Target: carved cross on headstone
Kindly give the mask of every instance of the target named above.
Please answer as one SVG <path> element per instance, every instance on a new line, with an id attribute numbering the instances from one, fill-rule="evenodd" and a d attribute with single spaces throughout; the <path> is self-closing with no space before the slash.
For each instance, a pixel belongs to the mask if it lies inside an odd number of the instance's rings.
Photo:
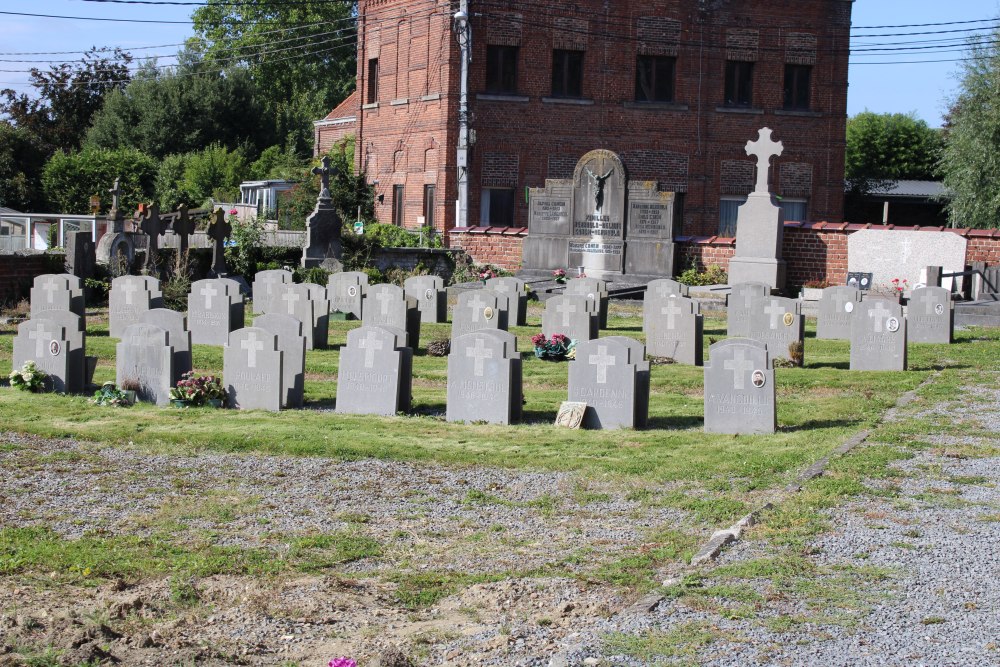
<path id="1" fill-rule="evenodd" d="M 29 339 L 34 339 L 36 342 L 36 359 L 42 359 L 49 343 L 52 339 L 54 332 L 47 330 L 45 324 L 41 322 L 35 330 L 29 332 Z"/>
<path id="2" fill-rule="evenodd" d="M 867 313 L 870 320 L 874 317 L 874 333 L 883 333 L 883 325 L 887 318 L 892 312 L 881 302 L 876 302 L 875 306 L 868 309 Z"/>
<path id="3" fill-rule="evenodd" d="M 598 354 L 589 356 L 588 363 L 592 364 L 597 366 L 596 384 L 607 384 L 607 369 L 616 365 L 616 360 L 614 356 L 608 354 L 607 346 L 599 345 L 597 349 Z"/>
<path id="4" fill-rule="evenodd" d="M 207 285 L 200 290 L 200 294 L 205 297 L 205 310 L 210 311 L 212 307 L 213 298 L 219 294 L 218 290 L 211 285 Z"/>
<path id="5" fill-rule="evenodd" d="M 484 360 L 493 358 L 493 350 L 486 348 L 482 338 L 476 338 L 475 347 L 466 349 L 466 357 L 470 358 L 474 358 L 474 377 L 484 377 Z"/>
<path id="6" fill-rule="evenodd" d="M 286 291 L 280 298 L 287 303 L 287 311 L 289 315 L 294 315 L 295 311 L 295 305 L 301 298 L 299 294 L 293 291 Z"/>
<path id="7" fill-rule="evenodd" d="M 185 204 L 180 204 L 177 211 L 177 215 L 174 219 L 172 226 L 172 230 L 179 238 L 179 253 L 178 260 L 186 256 L 189 245 L 189 236 L 195 231 L 195 224 L 190 218 L 188 212 L 188 206 Z"/>
<path id="8" fill-rule="evenodd" d="M 160 273 L 157 267 L 158 251 L 158 237 L 164 234 L 165 228 L 160 217 L 158 204 L 150 204 L 143 212 L 139 227 L 142 232 L 148 236 L 148 243 L 144 267 L 147 275 L 154 275 Z"/>
<path id="9" fill-rule="evenodd" d="M 747 155 L 757 157 L 757 178 L 754 193 L 769 193 L 769 180 L 770 160 L 772 156 L 780 156 L 783 151 L 783 145 L 781 141 L 776 142 L 772 140 L 772 130 L 766 127 L 759 130 L 759 136 L 757 141 L 748 141 L 745 148 Z"/>
<path id="10" fill-rule="evenodd" d="M 768 306 L 764 309 L 764 313 L 770 316 L 769 324 L 769 328 L 773 330 L 778 328 L 779 321 L 784 315 L 786 311 L 777 301 L 772 300 Z"/>
<path id="11" fill-rule="evenodd" d="M 753 370 L 754 364 L 752 360 L 746 358 L 744 349 L 736 349 L 733 354 L 733 359 L 724 362 L 724 369 L 733 371 L 734 375 L 734 381 L 733 386 L 734 390 L 745 390 L 745 374 Z"/>
<path id="12" fill-rule="evenodd" d="M 310 172 L 321 177 L 321 189 L 319 195 L 319 199 L 328 200 L 332 198 L 329 190 L 329 183 L 330 175 L 336 173 L 336 169 L 330 166 L 330 157 L 324 156 L 322 160 L 322 167 L 314 167 Z"/>
<path id="13" fill-rule="evenodd" d="M 937 301 L 933 293 L 926 291 L 922 291 L 914 300 L 913 298 L 914 305 L 923 303 L 926 316 L 935 314 L 935 306 Z"/>
<path id="14" fill-rule="evenodd" d="M 48 278 L 43 285 L 42 290 L 46 292 L 47 300 L 48 303 L 53 303 L 53 299 L 54 293 L 60 289 L 60 286 L 58 282 L 55 278 Z"/>
<path id="15" fill-rule="evenodd" d="M 126 305 L 133 305 L 134 299 L 134 293 L 138 291 L 139 289 L 138 285 L 130 280 L 124 284 L 121 288 L 125 295 L 125 301 Z"/>
<path id="16" fill-rule="evenodd" d="M 375 295 L 375 299 L 380 303 L 380 314 L 384 317 L 388 316 L 390 304 L 394 301 L 394 296 L 390 292 L 384 291 Z"/>
<path id="17" fill-rule="evenodd" d="M 256 333 L 250 331 L 247 336 L 241 343 L 241 349 L 246 350 L 248 354 L 247 361 L 248 368 L 257 368 L 257 352 L 265 350 L 263 341 L 258 340 Z"/>
<path id="18" fill-rule="evenodd" d="M 682 309 L 673 301 L 669 301 L 667 306 L 663 307 L 661 310 L 661 314 L 666 316 L 667 320 L 667 328 L 674 331 L 676 322 L 676 317 L 683 313 Z"/>
<path id="19" fill-rule="evenodd" d="M 378 334 L 374 331 L 369 331 L 364 339 L 361 339 L 358 344 L 361 349 L 365 350 L 365 360 L 364 362 L 365 368 L 373 368 L 375 356 L 375 354 L 383 349 L 383 342 L 378 339 Z"/>
<path id="20" fill-rule="evenodd" d="M 487 304 L 479 294 L 475 294 L 474 297 L 468 300 L 467 305 L 472 309 L 472 322 L 480 322 L 480 316 Z"/>
<path id="21" fill-rule="evenodd" d="M 213 277 L 224 277 L 227 273 L 227 269 L 224 252 L 224 243 L 226 238 L 230 237 L 232 230 L 232 226 L 226 219 L 225 211 L 221 207 L 214 210 L 210 217 L 210 223 L 208 229 L 208 235 L 213 241 L 213 263 L 211 273 Z"/>
<path id="22" fill-rule="evenodd" d="M 569 327 L 571 315 L 575 314 L 578 309 L 576 305 L 566 303 L 558 304 L 555 309 L 556 313 L 562 315 L 562 326 Z"/>

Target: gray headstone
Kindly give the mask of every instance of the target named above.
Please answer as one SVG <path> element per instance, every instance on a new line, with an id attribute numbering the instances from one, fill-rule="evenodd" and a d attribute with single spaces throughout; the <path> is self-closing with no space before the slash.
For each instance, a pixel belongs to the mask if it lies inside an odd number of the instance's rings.
<path id="1" fill-rule="evenodd" d="M 838 340 L 849 340 L 854 310 L 859 307 L 862 300 L 862 294 L 860 290 L 845 286 L 834 286 L 825 288 L 819 304 L 819 311 L 817 321 L 817 339 Z"/>
<path id="2" fill-rule="evenodd" d="M 668 296 L 672 295 L 688 297 L 690 289 L 688 285 L 679 282 L 672 279 L 659 279 L 648 282 L 647 286 L 646 295 Z"/>
<path id="3" fill-rule="evenodd" d="M 72 231 L 66 233 L 66 269 L 68 273 L 83 278 L 93 278 L 96 265 L 96 245 L 89 231 Z"/>
<path id="4" fill-rule="evenodd" d="M 253 322 L 253 327 L 263 329 L 277 335 L 278 348 L 283 354 L 283 378 L 284 396 L 282 402 L 283 408 L 300 408 L 304 400 L 304 382 L 306 341 L 302 334 L 303 324 L 296 318 L 286 315 L 271 313 L 256 316 Z"/>
<path id="5" fill-rule="evenodd" d="M 162 294 L 159 290 L 158 283 L 155 279 L 141 276 L 126 275 L 113 279 L 109 298 L 109 331 L 111 337 L 121 338 L 126 327 L 139 322 L 140 314 L 150 309 L 163 307 Z"/>
<path id="6" fill-rule="evenodd" d="M 569 365 L 568 401 L 587 402 L 588 407 L 584 419 L 584 427 L 597 429 L 642 428 L 647 424 L 644 416 L 648 414 L 649 384 L 649 364 L 640 359 L 642 344 L 632 340 L 633 345 L 622 337 L 609 337 L 580 342 L 577 346 L 575 359 Z"/>
<path id="7" fill-rule="evenodd" d="M 279 307 L 277 300 L 283 292 L 283 285 L 293 284 L 293 274 L 289 271 L 277 269 L 273 270 L 258 271 L 255 276 L 253 284 L 253 313 L 269 313 L 276 312 Z"/>
<path id="8" fill-rule="evenodd" d="M 193 282 L 188 299 L 188 324 L 193 343 L 221 346 L 227 344 L 230 332 L 242 328 L 243 299 L 237 286 L 222 279 L 206 279 Z"/>
<path id="9" fill-rule="evenodd" d="M 361 320 L 363 315 L 362 311 L 363 299 L 368 287 L 368 275 L 362 272 L 343 272 L 330 275 L 328 279 L 327 290 L 327 297 L 330 302 L 331 311 L 353 314 L 354 319 Z"/>
<path id="10" fill-rule="evenodd" d="M 750 330 L 750 317 L 753 310 L 753 303 L 755 298 L 760 299 L 770 294 L 770 288 L 767 284 L 757 282 L 753 283 L 732 284 L 730 293 L 727 297 L 727 335 L 731 337 L 746 336 Z"/>
<path id="11" fill-rule="evenodd" d="M 777 425 L 774 375 L 765 344 L 748 339 L 732 338 L 713 344 L 709 350 L 709 359 L 704 372 L 704 427 L 706 432 L 729 434 L 759 434 L 774 433 Z"/>
<path id="12" fill-rule="evenodd" d="M 594 309 L 599 315 L 599 328 L 606 329 L 607 323 L 609 296 L 606 282 L 595 278 L 583 277 L 569 280 L 564 291 L 564 295 L 574 295 L 585 296 L 594 303 Z"/>
<path id="13" fill-rule="evenodd" d="M 184 373 L 191 371 L 193 367 L 191 334 L 186 325 L 186 318 L 184 314 L 170 309 L 158 308 L 143 312 L 140 316 L 141 323 L 155 326 L 167 331 L 169 335 L 168 339 L 173 349 L 173 373 L 172 382 L 174 386 L 180 380 Z"/>
<path id="14" fill-rule="evenodd" d="M 256 409 L 279 411 L 285 394 L 283 383 L 283 354 L 279 348 L 277 335 L 263 328 L 248 327 L 232 332 L 223 352 L 223 374 L 227 389 L 227 401 L 229 407 L 241 409 Z"/>
<path id="15" fill-rule="evenodd" d="M 406 332 L 397 328 L 364 325 L 349 332 L 346 345 L 340 349 L 336 411 L 342 414 L 371 414 L 388 416 L 410 411 L 412 378 L 412 349 L 406 345 Z"/>
<path id="16" fill-rule="evenodd" d="M 599 318 L 597 313 L 593 310 L 595 306 L 593 301 L 584 296 L 561 295 L 549 298 L 545 302 L 545 308 L 542 318 L 542 331 L 545 336 L 550 337 L 554 334 L 559 333 L 579 342 L 597 338 Z"/>
<path id="17" fill-rule="evenodd" d="M 316 349 L 315 342 L 316 328 L 313 324 L 316 320 L 315 305 L 310 297 L 310 292 L 308 286 L 301 284 L 286 284 L 281 287 L 281 292 L 274 306 L 274 313 L 281 314 L 293 317 L 303 323 L 303 334 L 306 339 L 306 349 Z"/>
<path id="18" fill-rule="evenodd" d="M 309 297 L 313 304 L 313 326 L 314 334 L 313 345 L 315 349 L 324 349 L 328 348 L 329 326 L 330 304 L 327 298 L 327 291 L 325 287 L 314 283 L 304 283 L 308 289 Z"/>
<path id="19" fill-rule="evenodd" d="M 954 319 L 954 310 L 949 290 L 941 287 L 926 287 L 913 290 L 908 305 L 907 316 L 908 338 L 911 343 L 940 343 L 949 344 L 953 342 Z"/>
<path id="20" fill-rule="evenodd" d="M 703 365 L 703 317 L 699 312 L 700 307 L 697 301 L 681 296 L 673 295 L 651 294 L 647 292 L 644 301 L 643 312 L 647 351 L 650 356 L 673 358 L 677 363 L 699 366 Z"/>
<path id="21" fill-rule="evenodd" d="M 524 326 L 526 322 L 526 317 L 528 298 L 525 281 L 521 279 L 507 276 L 488 279 L 486 283 L 486 288 L 508 296 L 508 326 Z"/>
<path id="22" fill-rule="evenodd" d="M 899 302 L 887 299 L 872 298 L 864 300 L 854 311 L 852 322 L 850 360 L 850 370 L 905 370 L 907 366 L 907 326 Z"/>
<path id="23" fill-rule="evenodd" d="M 126 382 L 138 382 L 137 399 L 163 406 L 169 403 L 169 391 L 173 384 L 173 348 L 170 343 L 168 331 L 150 324 L 136 323 L 126 327 L 116 348 L 116 382 L 120 388 Z"/>
<path id="24" fill-rule="evenodd" d="M 480 289 L 460 293 L 452 317 L 452 329 L 451 336 L 452 340 L 469 333 L 476 331 L 489 329 L 507 331 L 507 312 L 504 308 L 507 304 L 507 297 L 490 289 Z"/>
<path id="25" fill-rule="evenodd" d="M 660 191 L 657 181 L 630 181 L 628 199 L 627 246 L 625 261 L 625 274 L 669 276 L 673 274 L 674 248 L 673 244 L 674 216 L 676 197 L 675 193 Z"/>
<path id="26" fill-rule="evenodd" d="M 447 292 L 442 278 L 438 276 L 425 275 L 407 278 L 404 283 L 404 290 L 406 295 L 414 298 L 417 302 L 422 324 L 435 323 L 443 323 L 447 321 Z"/>
<path id="27" fill-rule="evenodd" d="M 395 285 L 385 284 L 380 284 L 368 287 L 363 307 L 363 325 L 368 326 L 379 326 L 400 329 L 407 333 L 407 339 L 405 343 L 412 349 L 417 349 L 419 345 L 420 327 L 420 313 L 418 309 L 416 300 L 406 295 L 403 289 Z"/>
<path id="28" fill-rule="evenodd" d="M 789 346 L 796 342 L 802 344 L 804 340 L 804 317 L 801 313 L 801 301 L 784 297 L 768 296 L 760 300 L 754 299 L 756 306 L 750 316 L 750 329 L 746 337 L 766 343 L 771 362 L 778 358 L 791 360 Z"/>
<path id="29" fill-rule="evenodd" d="M 35 277 L 30 293 L 30 312 L 32 316 L 49 311 L 62 311 L 67 310 L 85 318 L 85 300 L 84 291 L 78 277 L 67 274 L 43 274 Z"/>
<path id="30" fill-rule="evenodd" d="M 72 383 L 79 372 L 71 367 L 72 345 L 67 339 L 66 329 L 55 322 L 42 318 L 25 321 L 18 325 L 18 333 L 13 342 L 13 356 L 12 365 L 14 369 L 20 369 L 28 360 L 33 360 L 38 368 L 49 376 L 48 387 L 57 392 L 73 392 Z"/>
<path id="31" fill-rule="evenodd" d="M 89 363 L 86 357 L 86 341 L 85 320 L 75 313 L 68 311 L 44 311 L 32 320 L 45 320 L 64 330 L 67 347 L 67 358 L 69 373 L 64 391 L 71 392 L 77 392 L 85 390 L 91 381 L 93 365 L 97 362 L 93 357 Z"/>
<path id="32" fill-rule="evenodd" d="M 447 420 L 454 422 L 482 421 L 497 424 L 512 424 L 520 421 L 522 410 L 522 374 L 521 359 L 516 347 L 516 335 L 498 330 L 481 330 L 455 337 L 452 341 L 448 362 Z"/>

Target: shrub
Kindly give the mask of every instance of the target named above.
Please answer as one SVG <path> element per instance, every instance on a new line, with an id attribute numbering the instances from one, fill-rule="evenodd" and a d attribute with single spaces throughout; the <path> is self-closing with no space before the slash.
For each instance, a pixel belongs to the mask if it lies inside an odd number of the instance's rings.
<path id="1" fill-rule="evenodd" d="M 727 273 L 718 266 L 713 264 L 707 267 L 704 272 L 699 272 L 696 266 L 691 266 L 678 276 L 678 281 L 689 286 L 701 286 L 717 284 L 726 284 L 728 280 Z"/>
<path id="2" fill-rule="evenodd" d="M 81 151 L 68 153 L 56 152 L 43 168 L 42 181 L 44 192 L 49 203 L 61 213 L 74 214 L 86 214 L 90 212 L 89 200 L 92 195 L 100 195 L 103 211 L 110 210 L 111 198 L 108 192 L 117 177 L 120 181 L 122 210 L 133 210 L 152 195 L 157 166 L 153 158 L 134 149 L 127 148 L 112 150 L 86 148 Z"/>

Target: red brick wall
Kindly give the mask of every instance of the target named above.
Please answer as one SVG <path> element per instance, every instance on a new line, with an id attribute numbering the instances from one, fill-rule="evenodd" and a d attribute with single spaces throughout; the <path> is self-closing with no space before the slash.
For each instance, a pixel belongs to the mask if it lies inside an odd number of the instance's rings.
<path id="1" fill-rule="evenodd" d="M 21 299 L 28 298 L 35 277 L 47 273 L 62 272 L 63 256 L 59 255 L 2 255 L 0 259 L 0 305 L 12 305 Z"/>
<path id="2" fill-rule="evenodd" d="M 512 271 L 518 270 L 521 265 L 523 239 L 527 234 L 527 228 L 469 227 L 452 229 L 449 234 L 449 244 L 452 249 L 464 249 L 476 263 L 491 264 Z"/>

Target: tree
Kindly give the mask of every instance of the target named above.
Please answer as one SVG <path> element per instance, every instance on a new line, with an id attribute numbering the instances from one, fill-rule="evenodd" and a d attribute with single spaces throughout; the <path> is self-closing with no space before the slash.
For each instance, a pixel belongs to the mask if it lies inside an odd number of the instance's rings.
<path id="1" fill-rule="evenodd" d="M 951 104 L 942 166 L 943 180 L 949 194 L 946 207 L 953 226 L 973 228 L 994 228 L 1000 226 L 1000 40 L 1000 30 L 994 30 L 991 39 L 972 44 L 969 55 L 962 61 L 962 75 L 958 94 Z"/>
<path id="2" fill-rule="evenodd" d="M 0 121 L 0 205 L 26 212 L 38 211 L 45 204 L 40 181 L 41 173 L 47 157 L 47 151 L 40 139 L 26 129 L 16 127 L 5 121 Z"/>
<path id="3" fill-rule="evenodd" d="M 89 198 L 94 195 L 101 197 L 103 210 L 108 211 L 112 199 L 107 193 L 116 178 L 120 179 L 121 193 L 121 209 L 132 210 L 151 196 L 157 169 L 155 159 L 132 148 L 113 150 L 86 148 L 80 151 L 58 152 L 45 164 L 42 176 L 43 187 L 48 202 L 62 214 L 89 214 Z"/>
<path id="4" fill-rule="evenodd" d="M 201 206 L 209 200 L 235 201 L 239 194 L 239 185 L 249 172 L 250 168 L 242 150 L 238 148 L 231 151 L 221 145 L 215 144 L 200 151 L 171 155 L 162 160 L 155 181 L 156 199 L 163 210 L 173 210 L 181 202 L 191 206 Z"/>

